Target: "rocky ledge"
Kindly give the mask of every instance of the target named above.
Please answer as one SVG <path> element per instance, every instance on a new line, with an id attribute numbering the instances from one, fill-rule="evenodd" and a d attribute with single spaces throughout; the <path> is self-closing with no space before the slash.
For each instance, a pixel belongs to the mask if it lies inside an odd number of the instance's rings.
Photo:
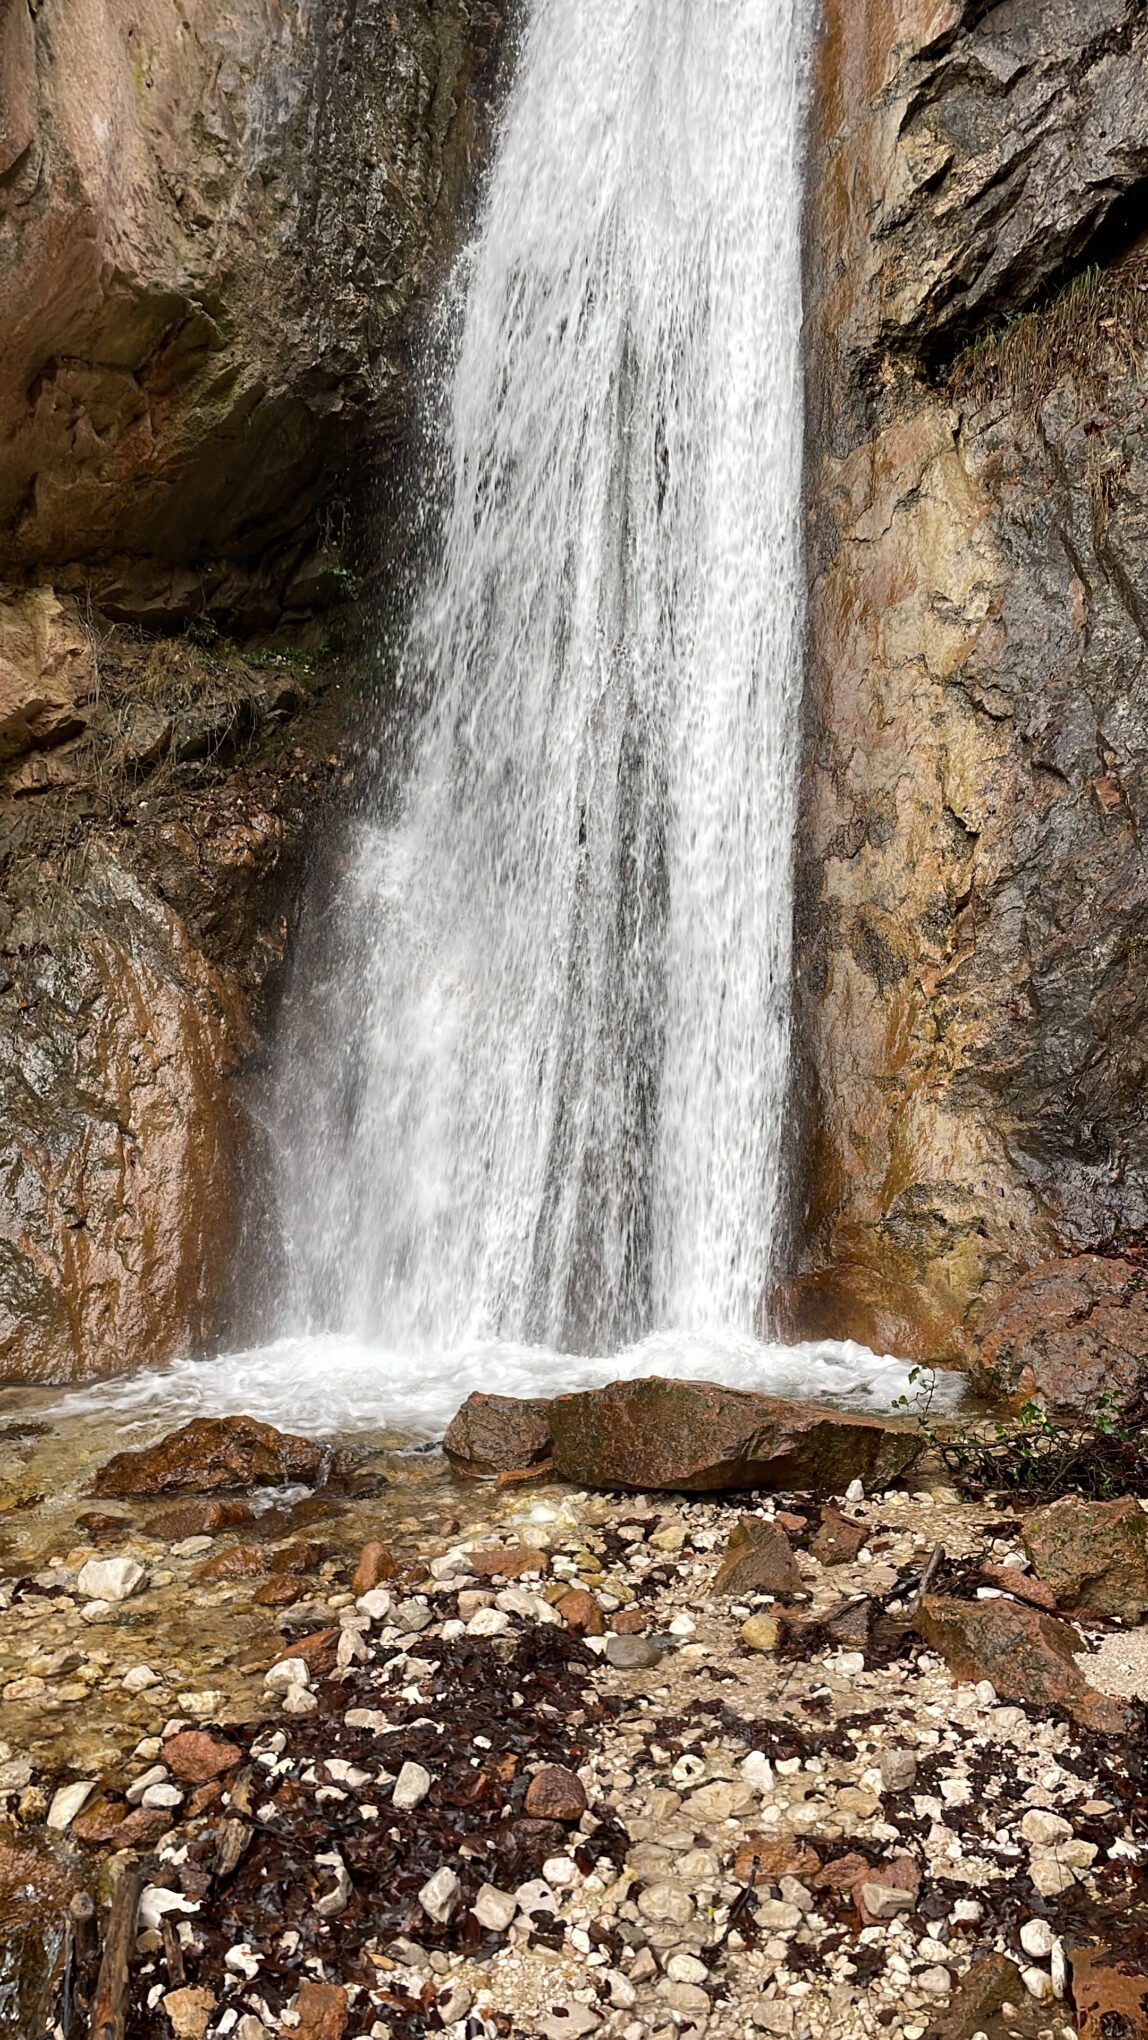
<path id="1" fill-rule="evenodd" d="M 141 1517 L 81 1511 L 85 1545 L 32 1576 L 6 1555 L 0 1769 L 1 1984 L 23 2032 L 108 2016 L 129 2040 L 408 2040 L 442 2030 L 459 2040 L 602 2035 L 602 2040 L 731 2040 L 760 2032 L 808 2040 L 932 2040 L 1144 2033 L 1148 1989 L 1146 1756 L 1148 1501 L 1064 1502 L 1023 1515 L 962 1500 L 925 1470 L 916 1489 L 856 1480 L 819 1501 L 803 1490 L 735 1496 L 595 1495 L 539 1476 L 523 1489 L 460 1484 L 448 1490 L 457 1513 L 420 1527 L 396 1482 L 352 1519 L 320 1489 L 251 1528 L 260 1463 L 229 1462 L 231 1491 Z M 112 1684 L 132 1722 L 69 1766 L 45 1726 L 74 1687 L 97 1709 Z M 191 1651 L 172 1651 L 174 1609 L 192 1614 Z M 252 1638 L 249 1610 L 278 1631 Z"/>

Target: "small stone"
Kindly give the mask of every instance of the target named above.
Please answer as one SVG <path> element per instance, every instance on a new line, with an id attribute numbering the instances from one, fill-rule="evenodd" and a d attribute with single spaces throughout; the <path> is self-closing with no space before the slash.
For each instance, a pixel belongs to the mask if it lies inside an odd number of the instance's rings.
<path id="1" fill-rule="evenodd" d="M 651 1533 L 647 1541 L 653 1549 L 669 1554 L 676 1554 L 683 1549 L 686 1539 L 686 1528 L 680 1521 L 669 1521 Z"/>
<path id="2" fill-rule="evenodd" d="M 371 1621 L 382 1622 L 389 1617 L 392 1605 L 392 1594 L 382 1587 L 376 1587 L 360 1595 L 355 1604 L 358 1611 L 368 1616 Z"/>
<path id="3" fill-rule="evenodd" d="M 489 1884 L 482 1884 L 471 1909 L 481 1926 L 492 1932 L 503 1932 L 510 1926 L 517 1910 L 518 1903 L 515 1897 Z"/>
<path id="4" fill-rule="evenodd" d="M 337 1850 L 316 1854 L 315 1861 L 319 1868 L 329 1870 L 333 1877 L 333 1884 L 318 1896 L 314 1903 L 314 1909 L 320 1918 L 335 1918 L 345 1910 L 353 1894 L 353 1885 L 345 1864 Z"/>
<path id="5" fill-rule="evenodd" d="M 775 1784 L 773 1766 L 762 1751 L 753 1751 L 742 1760 L 739 1766 L 739 1774 L 744 1783 L 756 1792 L 764 1796 L 772 1794 Z"/>
<path id="6" fill-rule="evenodd" d="M 1019 1824 L 1019 1831 L 1024 1840 L 1031 1845 L 1046 1847 L 1061 1841 L 1071 1839 L 1073 1832 L 1071 1823 L 1063 1818 L 1040 1809 L 1033 1809 L 1024 1815 Z"/>
<path id="7" fill-rule="evenodd" d="M 639 1634 L 620 1634 L 614 1633 L 606 1639 L 604 1655 L 607 1662 L 615 1669 L 629 1671 L 654 1668 L 661 1662 L 666 1647 L 650 1638 Z"/>
<path id="8" fill-rule="evenodd" d="M 563 1855 L 549 1858 L 543 1863 L 542 1870 L 543 1878 L 552 1889 L 568 1889 L 578 1882 L 579 1873 L 576 1865 L 571 1857 Z"/>
<path id="9" fill-rule="evenodd" d="M 1051 1954 L 1056 1938 L 1051 1927 L 1045 1919 L 1034 1918 L 1025 1922 L 1021 1928 L 1019 1937 L 1021 1946 L 1025 1953 L 1037 1960 L 1047 1959 Z"/>
<path id="10" fill-rule="evenodd" d="M 77 1581 L 77 1591 L 88 1601 L 101 1601 L 111 1604 L 119 1603 L 130 1597 L 146 1583 L 145 1568 L 137 1561 L 127 1556 L 88 1560 L 80 1570 Z"/>
<path id="11" fill-rule="evenodd" d="M 765 1613 L 751 1616 L 743 1625 L 740 1632 L 741 1641 L 747 1648 L 756 1653 L 769 1654 L 777 1649 L 780 1633 L 780 1625 L 777 1616 Z"/>
<path id="12" fill-rule="evenodd" d="M 932 1996 L 940 1997 L 948 1994 L 952 1988 L 952 1977 L 947 1969 L 938 1965 L 927 1967 L 913 1978 L 917 1988 Z"/>
<path id="13" fill-rule="evenodd" d="M 157 1783 L 148 1787 L 143 1794 L 140 1803 L 144 1809 L 154 1811 L 173 1811 L 183 1804 L 183 1795 L 177 1787 L 168 1783 Z"/>
<path id="14" fill-rule="evenodd" d="M 605 1619 L 600 1605 L 595 1595 L 586 1589 L 573 1589 L 563 1595 L 555 1605 L 556 1612 L 571 1630 L 584 1635 L 604 1635 L 606 1628 Z"/>
<path id="15" fill-rule="evenodd" d="M 751 1516 L 743 1516 L 730 1534 L 726 1553 L 714 1581 L 714 1594 L 738 1597 L 761 1593 L 787 1596 L 802 1590 L 802 1577 L 785 1532 L 774 1522 Z"/>
<path id="16" fill-rule="evenodd" d="M 382 1581 L 397 1577 L 399 1569 L 392 1555 L 380 1541 L 369 1541 L 363 1547 L 351 1583 L 352 1594 L 357 1598 L 361 1598 L 379 1586 Z"/>
<path id="17" fill-rule="evenodd" d="M 1055 1853 L 1035 1851 L 1030 1859 L 1029 1872 L 1032 1883 L 1040 1895 L 1047 1898 L 1057 1896 L 1070 1888 L 1075 1881 L 1073 1869 L 1065 1862 L 1061 1861 Z"/>
<path id="18" fill-rule="evenodd" d="M 395 1608 L 391 1618 L 396 1628 L 403 1634 L 418 1634 L 430 1626 L 434 1619 L 430 1608 L 422 1602 L 412 1599 L 407 1599 L 399 1603 Z"/>
<path id="19" fill-rule="evenodd" d="M 665 1922 L 676 1925 L 685 1925 L 694 1915 L 694 1901 L 680 1885 L 664 1882 L 650 1885 L 640 1893 L 637 1902 L 638 1910 L 642 1917 L 654 1922 Z"/>
<path id="20" fill-rule="evenodd" d="M 855 1504 L 863 1501 L 865 1493 L 863 1482 L 858 1478 L 854 1478 L 846 1488 L 844 1498 L 847 1502 Z"/>
<path id="21" fill-rule="evenodd" d="M 38 1677 L 25 1677 L 10 1681 L 0 1691 L 0 1698 L 10 1702 L 38 1699 L 47 1693 L 47 1681 Z"/>
<path id="22" fill-rule="evenodd" d="M 466 1564 L 469 1571 L 479 1579 L 500 1577 L 514 1580 L 526 1574 L 541 1574 L 548 1571 L 550 1563 L 548 1555 L 537 1548 L 524 1546 L 497 1546 L 467 1554 Z"/>
<path id="23" fill-rule="evenodd" d="M 443 1866 L 423 1885 L 418 1895 L 419 1903 L 428 1916 L 438 1924 L 447 1924 L 457 1907 L 462 1892 L 459 1877 L 447 1866 Z"/>
<path id="24" fill-rule="evenodd" d="M 553 2004 L 546 2014 L 538 2020 L 538 2030 L 544 2036 L 544 2040 L 582 2040 L 584 2036 L 596 2030 L 600 2023 L 598 2015 L 588 2006 L 575 2002 Z"/>
<path id="25" fill-rule="evenodd" d="M 705 1965 L 696 1957 L 683 1952 L 677 1952 L 669 1957 L 665 1965 L 665 1974 L 674 1982 L 687 1984 L 702 1985 L 708 1981 L 708 1972 Z"/>
<path id="26" fill-rule="evenodd" d="M 1021 1979 L 1029 1996 L 1040 2003 L 1051 2002 L 1056 1998 L 1050 1973 L 1044 1969 L 1036 1966 L 1029 1966 L 1021 1971 Z"/>
<path id="27" fill-rule="evenodd" d="M 674 2011 L 694 2018 L 707 2016 L 710 2010 L 710 2001 L 706 1992 L 695 1984 L 687 1982 L 673 1982 L 666 1978 L 658 1985 L 658 1993 Z"/>
<path id="28" fill-rule="evenodd" d="M 296 2023 L 292 2030 L 292 2040 L 343 2040 L 348 2016 L 348 1993 L 339 1985 L 308 1981 L 300 1986 L 295 2001 Z"/>
<path id="29" fill-rule="evenodd" d="M 142 1802 L 145 1792 L 153 1785 L 167 1782 L 169 1774 L 165 1765 L 160 1763 L 151 1766 L 128 1784 L 125 1795 L 129 1806 L 139 1806 Z"/>
<path id="30" fill-rule="evenodd" d="M 216 2002 L 213 1992 L 203 1987 L 187 1987 L 168 1992 L 163 1998 L 162 2003 L 170 2023 L 175 2040 L 203 2040 L 215 2010 Z"/>
<path id="31" fill-rule="evenodd" d="M 264 1677 L 264 1685 L 274 1691 L 286 1691 L 292 1687 L 307 1687 L 310 1683 L 310 1673 L 304 1658 L 291 1656 L 282 1659 L 270 1667 Z"/>
<path id="32" fill-rule="evenodd" d="M 1064 2000 L 1068 1996 L 1070 1981 L 1070 1967 L 1068 1957 L 1061 1939 L 1057 1938 L 1054 1942 L 1051 1952 L 1050 1971 L 1055 1996 L 1059 2000 Z"/>
<path id="33" fill-rule="evenodd" d="M 401 1810 L 410 1810 L 419 1805 L 429 1792 L 432 1784 L 431 1775 L 422 1765 L 408 1760 L 402 1766 L 392 1793 L 392 1805 Z"/>
<path id="34" fill-rule="evenodd" d="M 132 1668 L 124 1674 L 121 1683 L 122 1689 L 133 1694 L 146 1690 L 160 1682 L 159 1677 L 149 1665 L 142 1664 Z"/>
<path id="35" fill-rule="evenodd" d="M 292 1685 L 287 1688 L 282 1700 L 282 1711 L 288 1715 L 301 1716 L 318 1710 L 318 1699 L 309 1689 L 299 1685 Z"/>
<path id="36" fill-rule="evenodd" d="M 550 1887 L 540 1878 L 525 1881 L 515 1892 L 516 1903 L 523 1913 L 529 1916 L 539 1912 L 555 1913 L 557 1909 L 557 1901 Z"/>
<path id="37" fill-rule="evenodd" d="M 637 2005 L 637 1992 L 632 1982 L 614 1968 L 604 1971 L 602 1978 L 611 2006 L 619 2010 L 631 2010 Z"/>
<path id="38" fill-rule="evenodd" d="M 489 1637 L 503 1634 L 511 1628 L 511 1617 L 504 1611 L 491 1607 L 484 1607 L 479 1609 L 467 1624 L 467 1633 L 472 1636 Z"/>
<path id="39" fill-rule="evenodd" d="M 453 1980 L 440 1994 L 437 2001 L 437 2011 L 444 2027 L 452 2026 L 468 2016 L 473 2002 L 472 1991 L 460 1980 Z"/>
<path id="40" fill-rule="evenodd" d="M 162 1748 L 163 1761 L 173 1777 L 185 1783 L 202 1784 L 215 1780 L 241 1763 L 244 1753 L 237 1745 L 217 1739 L 206 1731 L 192 1729 L 181 1732 L 167 1741 Z"/>
<path id="41" fill-rule="evenodd" d="M 863 1882 L 859 1888 L 859 1896 L 866 1912 L 875 1921 L 890 1920 L 903 1913 L 912 1913 L 915 1908 L 915 1893 L 874 1880 Z"/>
<path id="42" fill-rule="evenodd" d="M 48 1828 L 58 1832 L 64 1832 L 87 1803 L 96 1788 L 95 1781 L 78 1781 L 56 1791 L 51 1800 L 46 1819 Z"/>
<path id="43" fill-rule="evenodd" d="M 891 1794 L 911 1791 L 915 1783 L 917 1774 L 917 1760 L 913 1750 L 897 1747 L 888 1747 L 881 1752 L 879 1763 L 883 1791 Z"/>
<path id="44" fill-rule="evenodd" d="M 530 1817 L 566 1822 L 576 1822 L 587 1810 L 588 1804 L 584 1787 L 577 1774 L 562 1765 L 548 1765 L 538 1771 L 531 1780 L 525 1796 L 525 1811 Z"/>

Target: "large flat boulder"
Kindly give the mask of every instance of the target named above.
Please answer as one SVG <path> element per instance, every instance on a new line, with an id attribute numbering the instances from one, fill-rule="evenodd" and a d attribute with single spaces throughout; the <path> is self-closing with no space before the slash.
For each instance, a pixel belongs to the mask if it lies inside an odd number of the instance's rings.
<path id="1" fill-rule="evenodd" d="M 701 1492 L 754 1488 L 841 1493 L 854 1477 L 880 1486 L 905 1471 L 922 1452 L 922 1439 L 913 1425 L 707 1383 L 648 1377 L 555 1398 L 549 1412 L 556 1472 L 581 1486 L 630 1490 L 665 1489 Z"/>

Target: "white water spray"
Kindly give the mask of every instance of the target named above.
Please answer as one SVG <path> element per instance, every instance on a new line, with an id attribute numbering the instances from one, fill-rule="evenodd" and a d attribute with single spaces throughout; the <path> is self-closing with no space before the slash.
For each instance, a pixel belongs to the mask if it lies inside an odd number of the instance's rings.
<path id="1" fill-rule="evenodd" d="M 403 665 L 405 692 L 431 701 L 400 814 L 360 820 L 334 916 L 329 975 L 300 989 L 279 1114 L 280 1180 L 296 1324 L 429 1351 L 495 1338 L 601 1353 L 660 1327 L 752 1329 L 759 1320 L 775 1234 L 787 1058 L 791 850 L 802 607 L 800 298 L 802 0 L 533 0 L 480 230 L 470 252 L 443 452 L 451 481 L 439 562 L 423 592 Z"/>

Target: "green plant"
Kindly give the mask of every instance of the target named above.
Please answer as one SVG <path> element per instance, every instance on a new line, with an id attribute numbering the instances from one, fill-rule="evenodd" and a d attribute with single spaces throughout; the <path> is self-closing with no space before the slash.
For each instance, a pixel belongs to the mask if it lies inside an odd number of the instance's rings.
<path id="1" fill-rule="evenodd" d="M 940 1457 L 955 1487 L 977 1499 L 990 1494 L 1014 1495 L 1031 1503 L 1047 1502 L 1071 1493 L 1095 1500 L 1112 1499 L 1148 1482 L 1148 1407 L 1127 1410 L 1110 1394 L 1099 1395 L 1087 1419 L 1059 1422 L 1042 1403 L 1030 1397 L 1011 1418 L 983 1419 L 939 1426 L 933 1422 L 934 1376 L 914 1398 L 923 1435 Z M 910 1384 L 922 1380 L 927 1370 L 913 1369 Z M 898 1407 L 910 1408 L 910 1397 L 898 1398 Z"/>

